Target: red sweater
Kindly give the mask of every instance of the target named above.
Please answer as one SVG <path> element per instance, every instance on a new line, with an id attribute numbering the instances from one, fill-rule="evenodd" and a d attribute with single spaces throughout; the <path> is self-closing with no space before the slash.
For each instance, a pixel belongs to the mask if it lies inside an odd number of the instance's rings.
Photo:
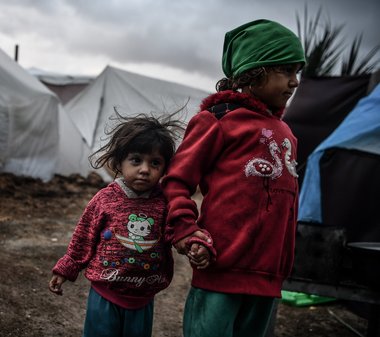
<path id="1" fill-rule="evenodd" d="M 85 275 L 92 283 L 92 287 L 101 295 L 108 300 L 124 308 L 131 309 L 136 309 L 144 306 L 152 300 L 155 294 L 169 285 L 173 274 L 173 262 L 170 245 L 164 242 L 163 231 L 166 215 L 166 201 L 160 189 L 156 188 L 149 197 L 128 197 L 127 193 L 131 196 L 132 191 L 128 190 L 121 180 L 110 184 L 95 195 L 89 203 L 76 227 L 66 253 L 53 268 L 53 272 L 63 276 L 71 281 L 75 281 L 80 271 L 86 268 Z"/>
<path id="2" fill-rule="evenodd" d="M 170 166 L 169 171 L 163 182 L 163 189 L 169 203 L 167 237 L 174 243 L 198 229 L 206 229 L 212 236 L 217 253 L 217 260 L 205 270 L 193 269 L 192 286 L 213 291 L 279 297 L 283 281 L 289 274 L 293 264 L 298 195 L 298 188 L 295 170 L 296 140 L 289 128 L 280 118 L 282 111 L 278 111 L 272 114 L 263 103 L 245 94 L 228 91 L 212 95 L 203 101 L 200 112 L 189 122 L 184 138 Z M 218 104 L 227 102 L 236 104 L 241 107 L 229 112 L 219 119 L 206 109 Z M 195 202 L 190 197 L 195 192 L 198 185 L 204 197 L 199 217 Z"/>

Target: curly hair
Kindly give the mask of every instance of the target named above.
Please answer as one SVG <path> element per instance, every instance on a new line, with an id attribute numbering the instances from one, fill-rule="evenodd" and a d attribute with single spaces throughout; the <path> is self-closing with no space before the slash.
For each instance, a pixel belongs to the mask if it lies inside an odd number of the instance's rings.
<path id="1" fill-rule="evenodd" d="M 268 73 L 273 72 L 284 72 L 284 67 L 289 66 L 286 64 L 282 64 L 278 65 L 274 65 L 250 69 L 244 72 L 240 75 L 235 78 L 223 78 L 216 83 L 216 91 L 218 92 L 226 90 L 230 90 L 237 91 L 242 88 L 247 87 L 253 88 L 256 86 L 261 85 L 265 83 L 267 79 Z"/>
<path id="2" fill-rule="evenodd" d="M 156 117 L 152 115 L 140 114 L 134 117 L 123 117 L 115 110 L 119 124 L 110 130 L 105 132 L 109 139 L 107 143 L 95 152 L 89 156 L 90 163 L 93 168 L 97 169 L 105 166 L 114 172 L 116 177 L 119 172 L 122 161 L 132 152 L 145 153 L 151 153 L 156 150 L 162 155 L 165 160 L 165 170 L 175 152 L 176 146 L 176 142 L 180 139 L 184 128 L 184 123 L 179 120 L 174 120 L 173 117 L 177 112 Z"/>
<path id="3" fill-rule="evenodd" d="M 253 86 L 261 84 L 266 80 L 267 76 L 267 72 L 268 68 L 266 67 L 260 67 L 258 68 L 254 68 L 246 71 L 240 75 L 235 78 L 223 78 L 216 83 L 216 89 L 218 92 L 226 90 L 230 90 L 237 91 L 237 90 L 247 86 Z"/>

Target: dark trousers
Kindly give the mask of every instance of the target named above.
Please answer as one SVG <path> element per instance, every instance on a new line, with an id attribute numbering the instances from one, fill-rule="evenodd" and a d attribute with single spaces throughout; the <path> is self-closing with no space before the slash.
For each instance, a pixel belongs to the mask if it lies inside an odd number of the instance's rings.
<path id="1" fill-rule="evenodd" d="M 88 299 L 87 308 L 83 337 L 151 337 L 152 333 L 153 317 L 153 301 L 141 309 L 133 310 L 124 309 L 108 301 L 98 294 L 91 287 Z"/>

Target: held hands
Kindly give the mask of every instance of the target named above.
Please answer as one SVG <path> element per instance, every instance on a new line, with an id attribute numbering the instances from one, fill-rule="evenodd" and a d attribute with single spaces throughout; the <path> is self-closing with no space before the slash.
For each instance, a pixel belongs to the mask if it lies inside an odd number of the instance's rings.
<path id="1" fill-rule="evenodd" d="M 198 230 L 190 235 L 180 240 L 174 245 L 178 253 L 185 255 L 189 258 L 190 263 L 198 269 L 204 269 L 208 267 L 210 263 L 216 256 L 216 252 L 213 246 L 213 242 L 210 235 L 205 231 Z"/>
<path id="2" fill-rule="evenodd" d="M 56 274 L 53 274 L 53 275 L 49 283 L 49 290 L 57 295 L 60 295 L 60 297 L 63 293 L 62 284 L 67 280 L 64 277 Z"/>
<path id="3" fill-rule="evenodd" d="M 207 248 L 202 245 L 197 243 L 193 243 L 190 247 L 190 251 L 188 252 L 187 256 L 189 259 L 190 263 L 198 269 L 204 269 L 208 267 L 210 263 L 210 253 Z"/>

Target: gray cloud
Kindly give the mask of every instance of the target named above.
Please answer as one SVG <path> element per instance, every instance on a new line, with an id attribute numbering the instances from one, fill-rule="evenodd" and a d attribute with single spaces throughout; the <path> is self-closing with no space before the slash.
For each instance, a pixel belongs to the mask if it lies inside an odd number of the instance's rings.
<path id="1" fill-rule="evenodd" d="M 116 0 L 37 0 L 0 1 L 0 31 L 6 35 L 16 37 L 20 34 L 36 40 L 36 49 L 41 38 L 62 53 L 76 54 L 79 60 L 81 56 L 101 55 L 110 60 L 121 63 L 154 63 L 181 69 L 188 72 L 196 72 L 217 79 L 221 76 L 220 62 L 223 40 L 225 32 L 245 22 L 265 17 L 278 21 L 296 31 L 296 12 L 302 16 L 305 1 L 297 0 L 268 0 L 264 2 L 256 0 L 195 0 L 191 1 L 183 0 L 130 0 L 126 1 Z M 306 0 L 310 12 L 314 14 L 320 5 L 325 15 L 329 17 L 332 23 L 345 23 L 344 33 L 349 40 L 360 33 L 364 33 L 363 50 L 368 50 L 380 42 L 378 37 L 380 2 L 376 0 L 354 1 Z"/>

